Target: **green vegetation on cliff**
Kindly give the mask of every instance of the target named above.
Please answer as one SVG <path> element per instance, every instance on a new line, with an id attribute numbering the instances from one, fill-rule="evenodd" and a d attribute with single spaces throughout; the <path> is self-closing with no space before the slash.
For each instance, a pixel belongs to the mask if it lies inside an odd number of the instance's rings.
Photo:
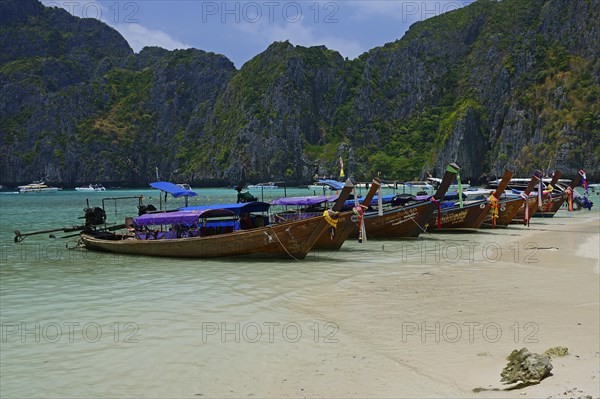
<path id="1" fill-rule="evenodd" d="M 125 184 L 146 184 L 153 176 L 156 165 L 170 179 L 209 184 L 272 180 L 307 181 L 315 174 L 337 174 L 339 157 L 343 157 L 347 172 L 362 180 L 378 174 L 388 179 L 414 179 L 428 172 L 439 175 L 449 160 L 461 164 L 463 176 L 470 179 L 499 174 L 507 166 L 527 175 L 533 168 L 559 168 L 569 175 L 584 167 L 591 178 L 600 178 L 600 1 L 522 0 L 479 0 L 469 6 L 414 24 L 402 39 L 371 50 L 354 60 L 344 60 L 339 53 L 321 46 L 307 48 L 277 41 L 238 70 L 223 56 L 194 49 L 170 51 L 149 47 L 135 55 L 118 32 L 98 21 L 73 17 L 59 8 L 46 8 L 35 0 L 0 0 L 0 135 L 0 167 L 2 184 L 43 178 L 56 182 L 110 181 Z"/>

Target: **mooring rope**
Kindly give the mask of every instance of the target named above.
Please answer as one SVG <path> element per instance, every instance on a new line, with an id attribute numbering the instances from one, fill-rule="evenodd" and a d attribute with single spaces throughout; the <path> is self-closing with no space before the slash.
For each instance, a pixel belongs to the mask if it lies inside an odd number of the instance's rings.
<path id="1" fill-rule="evenodd" d="M 270 228 L 277 240 L 285 251 L 290 257 L 296 261 L 300 262 L 300 260 L 293 256 L 287 249 L 283 243 L 282 243 L 274 229 L 273 230 L 272 226 L 267 226 Z M 266 232 L 265 233 L 266 235 Z"/>

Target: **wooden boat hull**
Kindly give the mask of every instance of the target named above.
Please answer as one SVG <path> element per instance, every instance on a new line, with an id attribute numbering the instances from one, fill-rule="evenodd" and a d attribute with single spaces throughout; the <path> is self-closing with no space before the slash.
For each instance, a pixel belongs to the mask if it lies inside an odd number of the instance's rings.
<path id="1" fill-rule="evenodd" d="M 384 211 L 383 215 L 379 216 L 377 212 L 370 213 L 364 215 L 366 233 L 368 239 L 375 238 L 415 238 L 419 236 L 421 232 L 425 231 L 430 218 L 437 207 L 433 202 L 428 201 L 404 207 L 400 206 Z M 349 237 L 358 238 L 358 229 L 354 229 Z"/>
<path id="2" fill-rule="evenodd" d="M 537 211 L 533 215 L 533 217 L 553 217 L 563 204 L 568 196 L 564 192 L 559 194 L 548 195 L 543 199 L 542 206 L 537 208 Z"/>
<path id="3" fill-rule="evenodd" d="M 303 259 L 308 253 L 329 225 L 322 216 L 276 225 L 247 230 L 241 230 L 225 234 L 202 237 L 195 237 L 175 239 L 144 240 L 134 239 L 109 239 L 99 238 L 87 233 L 81 233 L 81 240 L 86 249 L 124 254 L 150 256 L 189 258 L 248 257 L 271 258 Z M 122 237 L 115 234 L 116 238 Z"/>
<path id="4" fill-rule="evenodd" d="M 456 206 L 452 208 L 442 209 L 441 214 L 441 229 L 437 229 L 437 224 L 438 210 L 435 211 L 429 220 L 429 224 L 426 231 L 430 232 L 448 230 L 466 230 L 479 229 L 484 221 L 491 208 L 490 207 L 489 203 L 483 201 L 467 205 L 462 208 Z"/>
<path id="5" fill-rule="evenodd" d="M 352 217 L 354 213 L 350 211 L 351 212 L 344 212 L 340 213 L 334 235 L 335 236 L 331 237 L 331 227 L 329 226 L 319 238 L 312 248 L 316 250 L 321 250 L 336 251 L 340 249 L 345 241 L 349 238 L 353 231 L 358 231 L 357 223 L 352 221 Z"/>
<path id="6" fill-rule="evenodd" d="M 500 206 L 498 218 L 496 220 L 496 226 L 501 227 L 507 227 L 512 221 L 522 205 L 523 205 L 525 200 L 521 198 L 512 198 L 499 201 L 499 206 Z M 487 228 L 492 227 L 492 217 L 491 212 L 488 212 L 483 223 L 481 227 L 485 227 Z"/>
<path id="7" fill-rule="evenodd" d="M 519 210 L 511 222 L 511 224 L 523 224 L 523 222 L 525 211 L 525 205 L 524 207 L 525 202 L 523 201 L 522 205 L 520 206 Z M 529 213 L 530 217 L 533 216 L 538 208 L 538 201 L 537 197 L 531 197 L 528 199 L 529 203 Z"/>

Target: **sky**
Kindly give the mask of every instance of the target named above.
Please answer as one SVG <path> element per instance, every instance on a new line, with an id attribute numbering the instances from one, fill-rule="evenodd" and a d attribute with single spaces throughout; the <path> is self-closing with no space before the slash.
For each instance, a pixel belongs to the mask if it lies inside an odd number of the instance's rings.
<path id="1" fill-rule="evenodd" d="M 41 0 L 44 5 L 62 7 L 75 16 L 100 19 L 120 32 L 136 53 L 146 46 L 158 46 L 170 50 L 177 49 L 194 48 L 225 55 L 239 68 L 247 61 L 263 51 L 273 42 L 289 40 L 294 45 L 310 46 L 323 45 L 330 49 L 338 51 L 342 56 L 352 59 L 373 48 L 400 39 L 412 23 L 463 7 L 475 0 L 349 0 L 331 1 L 299 0 L 291 1 L 267 0 L 261 1 L 227 0 Z"/>

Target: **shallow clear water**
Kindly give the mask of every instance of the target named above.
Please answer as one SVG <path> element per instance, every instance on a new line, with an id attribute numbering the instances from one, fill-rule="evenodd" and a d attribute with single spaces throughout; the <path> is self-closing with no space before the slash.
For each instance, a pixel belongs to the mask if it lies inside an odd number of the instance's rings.
<path id="1" fill-rule="evenodd" d="M 417 241 L 370 241 L 364 245 L 348 241 L 338 253 L 312 253 L 302 262 L 291 261 L 166 259 L 94 253 L 66 248 L 67 239 L 50 239 L 47 234 L 28 237 L 20 245 L 13 242 L 15 228 L 25 232 L 78 225 L 88 197 L 92 206 L 100 206 L 102 198 L 144 194 L 146 203 L 158 204 L 156 190 L 120 190 L 95 193 L 65 192 L 38 194 L 0 193 L 0 259 L 1 397 L 78 397 L 193 396 L 202 392 L 244 397 L 259 375 L 312 361 L 321 356 L 340 356 L 354 345 L 334 321 L 322 317 L 318 307 L 311 306 L 320 293 L 343 288 L 346 281 L 357 277 L 382 276 L 400 278 L 421 272 L 423 262 L 443 267 L 456 265 L 449 259 L 437 261 L 413 253 L 414 245 L 432 247 L 439 242 L 459 246 L 472 242 L 505 241 L 519 235 L 519 228 L 476 234 L 425 234 Z M 230 189 L 202 189 L 190 205 L 234 201 L 236 192 Z M 118 206 L 107 205 L 108 220 L 120 224 L 124 217 L 135 213 L 136 199 Z M 264 201 L 283 196 L 283 190 L 265 191 Z M 569 215 L 563 212 L 556 222 L 568 217 L 586 217 L 587 210 Z M 308 190 L 290 189 L 287 195 L 306 195 Z M 184 204 L 182 200 L 169 200 L 169 208 Z M 467 254 L 458 255 L 458 263 L 469 263 Z M 595 216 L 600 206 L 600 201 L 595 197 Z M 329 339 L 337 345 L 327 345 Z"/>

